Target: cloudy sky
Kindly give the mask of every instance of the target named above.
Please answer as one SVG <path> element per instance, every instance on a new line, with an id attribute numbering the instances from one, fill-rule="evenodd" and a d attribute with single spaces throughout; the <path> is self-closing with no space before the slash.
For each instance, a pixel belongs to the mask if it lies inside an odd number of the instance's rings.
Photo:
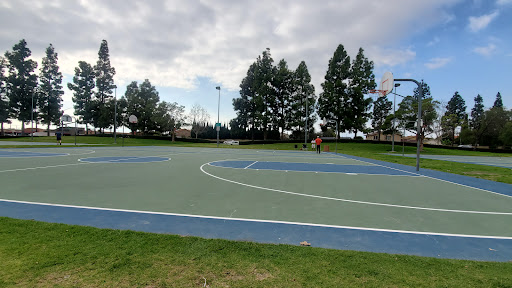
<path id="1" fill-rule="evenodd" d="M 239 96 L 239 85 L 249 66 L 266 48 L 270 48 L 275 63 L 284 58 L 292 70 L 304 59 L 308 67 L 318 96 L 329 61 L 338 45 L 343 44 L 351 57 L 355 56 L 359 47 L 363 48 L 367 57 L 374 62 L 376 79 L 380 80 L 384 71 L 391 71 L 395 78 L 425 79 L 435 99 L 446 103 L 457 90 L 466 101 L 469 110 L 473 107 L 475 95 L 482 94 L 486 108 L 492 106 L 497 92 L 501 92 L 505 106 L 512 109 L 512 36 L 512 0 L 324 0 L 320 1 L 292 0 L 184 0 L 180 1 L 86 0 L 73 1 L 69 0 L 2 0 L 0 6 L 0 51 L 12 50 L 13 45 L 25 38 L 32 53 L 32 58 L 40 64 L 46 48 L 51 42 L 59 56 L 59 66 L 65 77 L 64 82 L 70 82 L 79 60 L 86 61 L 94 65 L 102 39 L 107 39 L 110 51 L 111 63 L 116 69 L 115 79 L 118 97 L 124 94 L 126 85 L 132 81 L 142 82 L 146 78 L 156 86 L 162 100 L 176 102 L 186 107 L 187 113 L 195 102 L 207 108 L 213 122 L 217 117 L 218 91 L 214 88 L 221 85 L 220 116 L 222 123 L 236 116 L 232 108 L 232 99 Z M 66 114 L 72 114 L 71 92 L 65 88 L 64 107 Z M 397 92 L 403 95 L 411 94 L 416 84 L 403 83 Z"/>

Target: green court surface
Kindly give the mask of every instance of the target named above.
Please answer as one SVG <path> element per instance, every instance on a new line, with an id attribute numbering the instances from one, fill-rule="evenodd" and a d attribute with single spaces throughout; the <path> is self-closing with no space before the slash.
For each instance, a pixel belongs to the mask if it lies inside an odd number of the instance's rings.
<path id="1" fill-rule="evenodd" d="M 238 219 L 247 219 L 313 225 L 441 234 L 501 237 L 512 237 L 512 197 L 481 188 L 476 188 L 399 169 L 328 153 L 317 154 L 313 152 L 190 148 L 148 147 L 110 147 L 58 148 L 6 149 L 0 159 L 0 199 L 6 200 L 137 211 L 156 212 Z"/>

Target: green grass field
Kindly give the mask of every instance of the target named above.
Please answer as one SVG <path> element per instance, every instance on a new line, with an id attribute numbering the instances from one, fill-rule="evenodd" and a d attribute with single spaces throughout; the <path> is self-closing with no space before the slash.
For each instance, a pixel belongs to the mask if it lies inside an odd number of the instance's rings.
<path id="1" fill-rule="evenodd" d="M 398 255 L 335 250 L 285 245 L 260 244 L 219 240 L 103 229 L 0 218 L 0 287 L 243 287 L 512 287 L 512 263 L 501 263 L 449 260 Z"/>
<path id="2" fill-rule="evenodd" d="M 0 217 L 0 287 L 363 287 L 512 287 L 512 263 L 498 263 L 439 259 L 410 256 L 324 249 L 320 248 L 265 244 L 146 233 L 93 228 L 6 218 Z M 422 160 L 421 167 L 510 183 L 512 183 L 511 169 L 433 160 Z M 416 159 L 382 155 L 390 150 L 390 145 L 345 143 L 338 146 L 340 153 L 414 166 Z M 216 144 L 197 144 L 141 139 L 125 139 L 125 145 L 171 145 L 193 147 L 216 147 Z M 443 155 L 494 155 L 489 153 L 426 148 L 424 153 Z M 237 149 L 265 149 L 294 150 L 294 143 L 265 145 L 241 145 Z M 81 143 L 113 145 L 113 139 L 101 137 L 79 137 Z M 35 138 L 40 142 L 54 141 L 54 137 L 46 138 Z M 406 153 L 414 153 L 415 147 L 406 147 Z M 74 143 L 74 137 L 65 137 L 64 141 Z M 220 146 L 224 148 L 235 148 L 232 146 Z"/>

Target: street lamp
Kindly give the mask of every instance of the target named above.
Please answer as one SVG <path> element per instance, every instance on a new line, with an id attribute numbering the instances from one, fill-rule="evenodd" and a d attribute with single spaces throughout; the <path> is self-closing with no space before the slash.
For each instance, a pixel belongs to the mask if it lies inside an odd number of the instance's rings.
<path id="1" fill-rule="evenodd" d="M 219 86 L 217 86 L 216 89 L 219 90 L 218 105 L 218 120 L 216 124 L 217 136 L 217 149 L 219 146 L 219 141 L 220 123 L 220 93 L 221 87 Z"/>
<path id="2" fill-rule="evenodd" d="M 396 88 L 400 86 L 400 83 L 396 83 L 394 84 L 395 90 L 394 96 L 393 107 L 393 117 L 394 115 L 393 121 L 392 138 L 392 152 L 395 152 L 394 147 L 395 128 L 396 114 L 395 108 L 396 104 Z"/>
<path id="3" fill-rule="evenodd" d="M 114 85 L 115 93 L 115 98 L 114 103 L 115 101 L 114 119 L 114 144 L 118 144 L 116 142 L 116 129 L 117 107 L 117 99 L 116 95 L 117 87 L 118 86 Z"/>
<path id="4" fill-rule="evenodd" d="M 31 99 L 32 97 L 31 112 L 31 140 L 33 143 L 33 118 L 34 102 L 34 93 L 32 90 Z M 23 135 L 23 130 L 22 133 Z"/>

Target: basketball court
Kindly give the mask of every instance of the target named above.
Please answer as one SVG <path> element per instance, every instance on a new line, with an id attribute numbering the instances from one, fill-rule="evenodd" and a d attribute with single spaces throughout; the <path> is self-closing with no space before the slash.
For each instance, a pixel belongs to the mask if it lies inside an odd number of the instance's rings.
<path id="1" fill-rule="evenodd" d="M 446 258 L 500 261 L 512 261 L 512 185 L 423 169 L 418 172 L 412 167 L 338 154 L 291 151 L 160 147 L 60 147 L 52 148 L 2 149 L 0 155 L 0 216 L 98 227 L 270 243 L 298 244 L 305 240 L 315 247 L 404 254 Z"/>

